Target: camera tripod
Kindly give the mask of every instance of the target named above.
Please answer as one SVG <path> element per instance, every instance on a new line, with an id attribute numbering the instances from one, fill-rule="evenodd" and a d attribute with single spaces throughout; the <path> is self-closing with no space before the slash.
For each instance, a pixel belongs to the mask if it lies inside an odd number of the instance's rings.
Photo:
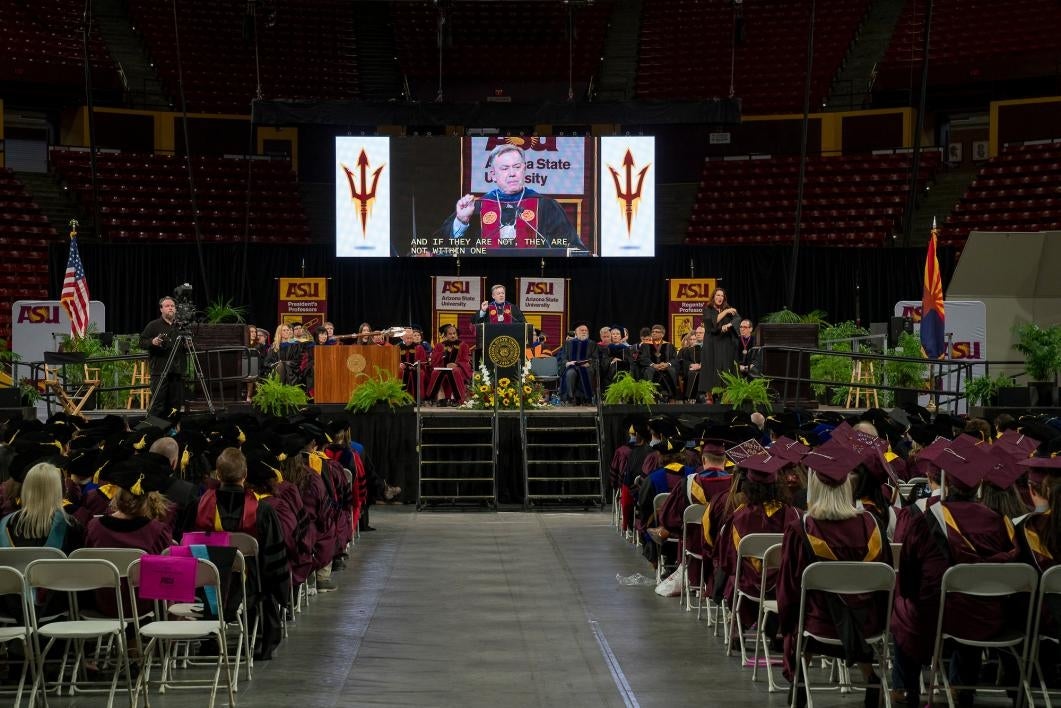
<path id="1" fill-rule="evenodd" d="M 190 355 L 195 379 L 202 388 L 204 399 L 210 413 L 214 415 L 215 409 L 209 391 L 208 385 L 200 363 L 197 357 L 197 352 L 190 332 L 179 332 L 173 342 L 165 365 L 159 377 L 159 384 L 152 393 L 148 406 L 148 411 L 152 410 L 157 394 L 169 375 L 173 366 L 177 353 L 182 345 Z M 180 385 L 184 385 L 183 378 Z"/>

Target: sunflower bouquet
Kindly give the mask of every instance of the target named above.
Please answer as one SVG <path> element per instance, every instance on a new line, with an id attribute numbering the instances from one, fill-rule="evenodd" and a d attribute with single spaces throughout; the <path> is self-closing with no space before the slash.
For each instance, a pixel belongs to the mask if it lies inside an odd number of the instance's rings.
<path id="1" fill-rule="evenodd" d="M 547 397 L 543 386 L 530 371 L 529 360 L 520 371 L 518 378 L 514 380 L 507 377 L 499 377 L 495 383 L 486 365 L 481 363 L 477 372 L 473 374 L 469 398 L 461 407 L 475 409 L 491 409 L 496 408 L 506 410 L 517 410 L 521 407 L 526 408 L 541 408 L 547 406 Z"/>

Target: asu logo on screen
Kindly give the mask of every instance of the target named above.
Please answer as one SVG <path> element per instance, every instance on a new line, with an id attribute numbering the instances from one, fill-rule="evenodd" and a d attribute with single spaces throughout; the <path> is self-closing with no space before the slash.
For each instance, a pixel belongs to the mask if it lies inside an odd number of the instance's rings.
<path id="1" fill-rule="evenodd" d="M 387 257 L 391 255 L 390 230 L 391 206 L 389 137 L 336 137 L 336 202 L 337 256 Z"/>
<path id="2" fill-rule="evenodd" d="M 601 251 L 602 256 L 654 256 L 655 226 L 655 209 L 654 138 L 642 136 L 602 137 L 600 143 L 600 167 Z"/>

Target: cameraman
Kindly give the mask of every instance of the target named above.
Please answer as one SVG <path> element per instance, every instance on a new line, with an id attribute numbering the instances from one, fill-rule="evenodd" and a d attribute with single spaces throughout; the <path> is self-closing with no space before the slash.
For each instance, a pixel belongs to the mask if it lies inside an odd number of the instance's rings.
<path id="1" fill-rule="evenodd" d="M 140 347 L 148 352 L 148 361 L 151 380 L 151 402 L 148 415 L 170 419 L 180 411 L 183 405 L 183 373 L 186 366 L 186 357 L 183 347 L 175 353 L 168 373 L 163 378 L 163 373 L 179 334 L 179 328 L 176 321 L 176 303 L 173 297 L 166 296 L 159 300 L 160 317 L 149 322 L 140 336 Z"/>

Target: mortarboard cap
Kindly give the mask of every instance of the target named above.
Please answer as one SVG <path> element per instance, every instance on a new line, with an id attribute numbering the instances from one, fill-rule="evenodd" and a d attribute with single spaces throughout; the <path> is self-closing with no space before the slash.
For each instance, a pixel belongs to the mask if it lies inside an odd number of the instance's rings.
<path id="1" fill-rule="evenodd" d="M 1016 460 L 1007 452 L 995 444 L 986 451 L 989 466 L 985 473 L 984 481 L 1001 490 L 1008 489 L 1014 485 L 1018 479 L 1026 473 L 1027 469 L 1018 465 Z"/>
<path id="2" fill-rule="evenodd" d="M 995 442 L 993 447 L 997 447 L 1003 450 L 1016 460 L 1024 459 L 1032 456 L 1035 452 L 1036 448 L 1040 445 L 1040 441 L 1022 433 L 1012 430 L 1006 430 Z"/>
<path id="3" fill-rule="evenodd" d="M 747 470 L 746 479 L 752 482 L 764 484 L 771 484 L 776 482 L 779 470 L 791 463 L 777 455 L 771 455 L 767 453 L 749 456 L 741 462 L 739 466 Z"/>
<path id="4" fill-rule="evenodd" d="M 861 458 L 855 451 L 836 440 L 832 440 L 816 449 L 810 451 L 803 459 L 803 464 L 808 468 L 816 473 L 821 481 L 830 486 L 837 486 L 843 483 L 849 475 L 861 462 Z"/>
<path id="5" fill-rule="evenodd" d="M 769 449 L 770 453 L 786 459 L 789 463 L 799 463 L 802 459 L 812 448 L 788 437 L 783 436 L 778 438 L 774 442 Z"/>

